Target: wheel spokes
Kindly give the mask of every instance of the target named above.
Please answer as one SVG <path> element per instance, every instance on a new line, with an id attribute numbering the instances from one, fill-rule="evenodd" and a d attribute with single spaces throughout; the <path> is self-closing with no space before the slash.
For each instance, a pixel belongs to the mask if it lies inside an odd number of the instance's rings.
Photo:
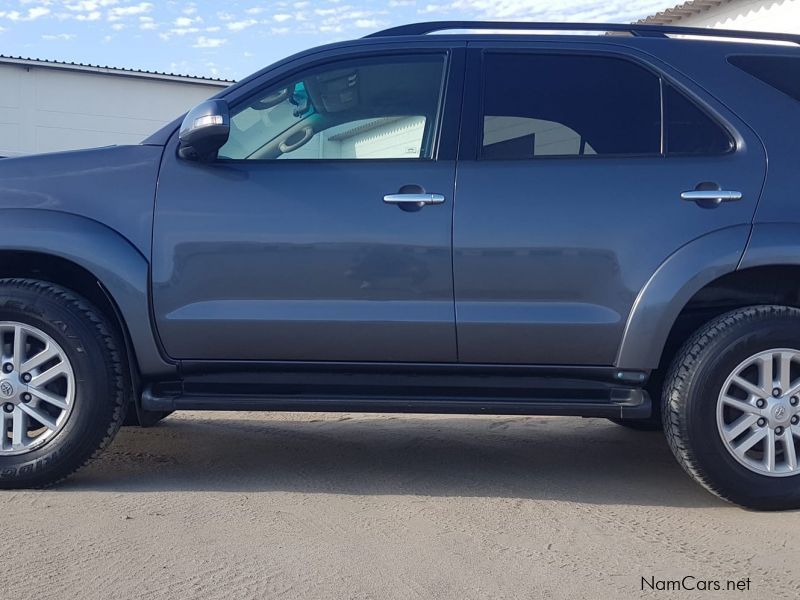
<path id="1" fill-rule="evenodd" d="M 734 447 L 736 454 L 742 457 L 767 435 L 767 430 L 762 428 L 751 432 L 747 437 Z"/>
<path id="2" fill-rule="evenodd" d="M 733 441 L 757 423 L 759 416 L 754 414 L 745 414 L 732 424 L 726 427 L 725 436 L 728 441 Z"/>
<path id="3" fill-rule="evenodd" d="M 11 426 L 12 440 L 11 444 L 13 449 L 18 449 L 25 444 L 27 436 L 27 417 L 17 406 L 12 413 L 12 421 Z"/>
<path id="4" fill-rule="evenodd" d="M 31 393 L 33 397 L 52 405 L 60 409 L 66 409 L 68 406 L 66 399 L 58 396 L 46 390 L 40 389 L 32 389 Z"/>
<path id="5" fill-rule="evenodd" d="M 756 414 L 760 413 L 760 411 L 755 404 L 753 404 L 728 396 L 723 396 L 721 400 L 724 404 L 731 407 L 741 411 L 745 413 Z"/>
<path id="6" fill-rule="evenodd" d="M 18 454 L 30 451 L 39 446 L 61 430 L 72 410 L 75 396 L 75 378 L 67 355 L 54 339 L 44 332 L 31 325 L 10 321 L 0 322 L 0 436 L 0 454 Z"/>
<path id="7" fill-rule="evenodd" d="M 60 376 L 65 376 L 68 372 L 67 367 L 64 363 L 59 363 L 33 376 L 28 386 L 35 389 L 37 389 L 50 383 Z"/>
<path id="8" fill-rule="evenodd" d="M 793 355 L 788 352 L 780 352 L 778 356 L 778 371 L 775 378 L 773 387 L 780 389 L 784 392 L 792 387 L 791 374 L 791 366 L 793 359 Z"/>
<path id="9" fill-rule="evenodd" d="M 754 384 L 740 376 L 733 377 L 733 383 L 747 393 L 752 398 L 759 398 L 769 394 L 769 392 L 765 392 L 764 388 Z"/>
<path id="10" fill-rule="evenodd" d="M 30 372 L 38 368 L 59 356 L 59 352 L 52 345 L 48 345 L 40 352 L 32 357 L 29 358 L 19 366 L 19 370 L 22 372 Z"/>
<path id="11" fill-rule="evenodd" d="M 21 326 L 18 325 L 13 328 L 13 346 L 11 362 L 15 370 L 19 370 L 21 364 L 23 359 L 23 355 L 25 344 L 25 334 Z"/>
<path id="12" fill-rule="evenodd" d="M 717 424 L 720 437 L 729 452 L 745 467 L 760 474 L 776 477 L 800 474 L 799 458 L 800 450 L 800 406 L 795 396 L 800 395 L 800 378 L 792 375 L 800 375 L 800 349 L 778 348 L 761 352 L 743 361 L 726 379 L 719 394 L 717 404 Z"/>
<path id="13" fill-rule="evenodd" d="M 27 404 L 21 404 L 16 407 L 40 423 L 48 429 L 54 431 L 57 427 L 57 423 L 52 417 L 41 408 L 37 408 Z"/>
<path id="14" fill-rule="evenodd" d="M 769 472 L 774 472 L 776 464 L 776 439 L 775 432 L 771 429 L 765 429 L 766 432 L 766 436 L 764 440 L 764 460 L 763 458 L 764 468 Z"/>
<path id="15" fill-rule="evenodd" d="M 791 430 L 786 429 L 781 437 L 781 441 L 787 467 L 792 471 L 797 470 L 797 454 Z"/>
<path id="16" fill-rule="evenodd" d="M 771 354 L 757 359 L 758 372 L 759 376 L 759 381 L 757 394 L 763 396 L 770 396 L 774 384 L 773 373 L 773 358 Z"/>

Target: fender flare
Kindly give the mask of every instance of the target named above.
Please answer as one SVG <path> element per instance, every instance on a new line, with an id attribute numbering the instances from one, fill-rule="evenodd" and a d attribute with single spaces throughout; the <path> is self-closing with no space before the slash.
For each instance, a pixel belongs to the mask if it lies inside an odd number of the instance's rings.
<path id="1" fill-rule="evenodd" d="M 745 250 L 751 229 L 749 223 L 717 230 L 695 239 L 678 249 L 663 262 L 640 291 L 630 311 L 615 363 L 616 368 L 628 370 L 649 370 L 657 368 L 669 334 L 682 309 L 699 290 L 719 277 L 735 271 Z"/>
<path id="2" fill-rule="evenodd" d="M 114 230 L 89 218 L 69 213 L 38 209 L 2 209 L 0 213 L 0 251 L 18 251 L 56 256 L 78 265 L 93 275 L 110 296 L 127 330 L 139 369 L 143 376 L 153 376 L 175 372 L 175 366 L 164 360 L 155 335 L 149 312 L 149 264 L 146 258 L 124 237 Z"/>

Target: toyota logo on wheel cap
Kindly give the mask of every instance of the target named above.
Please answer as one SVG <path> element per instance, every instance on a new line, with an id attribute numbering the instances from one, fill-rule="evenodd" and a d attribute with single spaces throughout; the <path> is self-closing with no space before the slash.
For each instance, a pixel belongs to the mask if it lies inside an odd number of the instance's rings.
<path id="1" fill-rule="evenodd" d="M 4 396 L 8 398 L 14 395 L 14 388 L 10 382 L 6 381 L 2 381 L 0 384 L 0 393 Z"/>

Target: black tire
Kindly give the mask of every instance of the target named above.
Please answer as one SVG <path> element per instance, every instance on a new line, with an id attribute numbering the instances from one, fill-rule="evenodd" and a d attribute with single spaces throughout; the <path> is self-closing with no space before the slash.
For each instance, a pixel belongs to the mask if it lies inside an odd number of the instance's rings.
<path id="1" fill-rule="evenodd" d="M 124 365 L 123 347 L 114 330 L 100 311 L 78 295 L 57 285 L 31 279 L 0 279 L 0 320 L 20 322 L 37 328 L 48 335 L 60 345 L 71 364 L 75 378 L 75 397 L 72 411 L 62 429 L 42 445 L 24 454 L 0 456 L 0 488 L 20 488 L 48 486 L 62 480 L 87 463 L 110 443 L 123 421 L 128 403 L 129 376 Z"/>
<path id="2" fill-rule="evenodd" d="M 703 327 L 688 340 L 676 356 L 666 379 L 664 403 L 662 407 L 665 433 L 671 449 L 682 466 L 697 482 L 722 499 L 749 508 L 760 510 L 783 510 L 800 508 L 800 476 L 772 477 L 754 472 L 740 464 L 726 448 L 719 434 L 716 419 L 716 403 L 725 380 L 743 360 L 760 352 L 775 348 L 797 348 L 800 344 L 800 309 L 783 306 L 768 305 L 748 307 L 730 312 L 715 319 Z"/>

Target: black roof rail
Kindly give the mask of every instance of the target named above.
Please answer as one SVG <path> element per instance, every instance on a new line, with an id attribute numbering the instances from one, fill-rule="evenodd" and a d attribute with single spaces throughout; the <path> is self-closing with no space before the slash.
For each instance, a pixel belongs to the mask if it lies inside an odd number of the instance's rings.
<path id="1" fill-rule="evenodd" d="M 669 34 L 693 36 L 789 42 L 800 45 L 800 36 L 780 33 L 685 27 L 662 25 L 606 23 L 525 22 L 497 21 L 431 21 L 397 26 L 367 35 L 366 38 L 403 36 L 415 36 L 450 30 L 498 30 L 521 31 L 529 30 L 536 31 L 581 31 L 620 32 L 642 37 L 665 37 Z"/>

